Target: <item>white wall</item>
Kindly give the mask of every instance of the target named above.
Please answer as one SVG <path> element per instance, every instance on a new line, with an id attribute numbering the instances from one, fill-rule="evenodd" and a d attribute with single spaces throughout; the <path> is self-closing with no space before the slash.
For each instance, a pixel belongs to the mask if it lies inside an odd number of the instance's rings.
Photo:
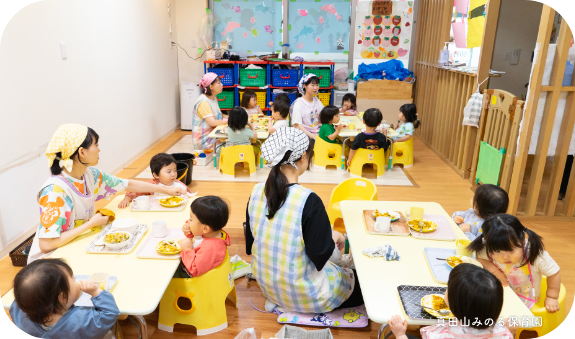
<path id="1" fill-rule="evenodd" d="M 176 21 L 178 36 L 174 41 L 181 45 L 188 53 L 191 57 L 195 58 L 199 57 L 197 51 L 199 46 L 205 51 L 205 46 L 200 45 L 200 39 L 197 35 L 198 28 L 202 18 L 206 13 L 206 8 L 208 7 L 207 0 L 175 0 L 177 11 L 176 16 Z M 206 58 L 205 55 L 201 58 L 197 60 L 190 59 L 182 49 L 178 48 L 178 59 L 179 81 L 188 81 L 194 83 L 198 83 L 204 74 L 203 62 Z"/>
<path id="2" fill-rule="evenodd" d="M 535 48 L 542 9 L 542 4 L 537 2 L 525 0 L 503 0 L 501 4 L 491 69 L 506 72 L 499 78 L 491 78 L 488 88 L 506 90 L 520 98 L 528 93 L 525 87 L 529 80 L 532 65 L 531 60 L 532 52 Z M 521 49 L 518 65 L 511 65 L 508 59 L 506 61 L 506 53 L 510 53 L 514 47 Z"/>

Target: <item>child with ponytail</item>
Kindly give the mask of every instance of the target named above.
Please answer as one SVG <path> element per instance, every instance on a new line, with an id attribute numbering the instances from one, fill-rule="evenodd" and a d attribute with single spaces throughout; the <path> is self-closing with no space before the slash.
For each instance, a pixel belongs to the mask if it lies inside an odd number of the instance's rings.
<path id="1" fill-rule="evenodd" d="M 399 111 L 399 115 L 400 125 L 396 130 L 399 135 L 393 138 L 393 142 L 403 142 L 407 141 L 412 138 L 412 136 L 416 128 L 419 128 L 420 122 L 417 116 L 417 110 L 415 104 L 405 104 L 400 107 Z"/>

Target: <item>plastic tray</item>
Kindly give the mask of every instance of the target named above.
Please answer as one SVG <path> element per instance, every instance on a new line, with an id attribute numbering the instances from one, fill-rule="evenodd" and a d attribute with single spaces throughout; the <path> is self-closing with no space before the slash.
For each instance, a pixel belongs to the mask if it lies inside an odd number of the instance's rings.
<path id="1" fill-rule="evenodd" d="M 447 288 L 445 287 L 421 286 L 401 285 L 397 287 L 401 302 L 405 312 L 408 317 L 415 319 L 438 320 L 426 312 L 423 308 L 416 305 L 417 304 L 421 304 L 421 299 L 425 296 L 431 294 L 436 294 L 443 295 Z"/>
<path id="2" fill-rule="evenodd" d="M 179 212 L 185 209 L 190 199 L 187 195 L 183 195 L 184 201 L 181 205 L 174 207 L 165 207 L 159 204 L 158 199 L 163 199 L 168 196 L 157 196 L 153 195 L 155 196 L 150 196 L 149 205 L 150 205 L 149 209 L 145 210 L 136 208 L 132 202 L 130 209 L 133 212 Z"/>
<path id="3" fill-rule="evenodd" d="M 109 225 L 104 228 L 86 248 L 86 253 L 99 254 L 127 254 L 131 252 L 137 245 L 141 239 L 148 229 L 148 225 L 144 224 L 138 224 L 136 230 L 132 235 L 132 238 L 128 241 L 127 245 L 122 248 L 118 249 L 111 249 L 104 245 L 97 246 L 96 243 L 105 236 L 108 232 L 113 231 L 113 226 Z"/>
<path id="4" fill-rule="evenodd" d="M 140 247 L 136 253 L 138 258 L 147 259 L 157 259 L 180 260 L 180 254 L 167 255 L 163 255 L 156 252 L 156 246 L 161 240 L 165 240 L 182 239 L 186 238 L 181 228 L 168 228 L 168 235 L 162 238 L 157 238 L 152 235 L 147 238 Z"/>

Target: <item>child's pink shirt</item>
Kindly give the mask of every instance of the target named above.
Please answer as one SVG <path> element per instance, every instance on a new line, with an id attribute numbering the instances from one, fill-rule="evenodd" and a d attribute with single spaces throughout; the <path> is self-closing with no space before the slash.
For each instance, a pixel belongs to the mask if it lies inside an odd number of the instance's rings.
<path id="1" fill-rule="evenodd" d="M 222 234 L 222 238 L 203 238 L 201 244 L 195 248 L 180 252 L 182 262 L 184 265 L 189 275 L 196 277 L 200 276 L 217 267 L 222 264 L 225 259 L 227 251 L 227 248 L 230 244 L 230 237 L 225 231 L 221 230 Z M 186 235 L 187 238 L 192 238 L 195 236 L 191 233 Z"/>
<path id="2" fill-rule="evenodd" d="M 491 327 L 484 329 L 477 329 L 475 328 L 462 326 L 459 321 L 458 321 L 456 326 L 449 326 L 447 320 L 444 325 L 440 324 L 421 328 L 420 332 L 423 339 L 481 339 L 485 338 L 496 339 L 514 339 L 514 338 L 510 331 L 505 327 L 500 326 L 496 323 L 499 319 L 494 319 L 495 324 Z"/>

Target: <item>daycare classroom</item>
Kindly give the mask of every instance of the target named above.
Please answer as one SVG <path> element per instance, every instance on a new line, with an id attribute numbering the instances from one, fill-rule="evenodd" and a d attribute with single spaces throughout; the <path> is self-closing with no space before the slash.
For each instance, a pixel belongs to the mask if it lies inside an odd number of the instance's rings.
<path id="1" fill-rule="evenodd" d="M 0 20 L 0 287 L 3 310 L 0 314 L 0 331 L 11 338 L 211 338 L 236 339 L 301 338 L 389 339 L 438 338 L 562 338 L 575 295 L 575 262 L 571 259 L 575 229 L 575 95 L 573 18 L 541 2 L 520 0 L 20 0 L 0 4 L 0 12 L 13 14 Z"/>

